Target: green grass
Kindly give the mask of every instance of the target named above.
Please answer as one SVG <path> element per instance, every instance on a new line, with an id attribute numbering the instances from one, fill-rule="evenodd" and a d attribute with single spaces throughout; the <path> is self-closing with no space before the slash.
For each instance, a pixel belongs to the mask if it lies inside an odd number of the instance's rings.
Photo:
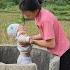
<path id="1" fill-rule="evenodd" d="M 46 4 L 45 8 L 46 8 L 53 12 L 58 18 L 58 19 L 63 20 L 70 20 L 70 5 L 66 4 L 68 5 L 63 5 L 51 4 Z M 62 17 L 61 18 L 61 16 L 62 16 Z"/>
<path id="2" fill-rule="evenodd" d="M 44 8 L 48 9 L 54 13 L 58 18 L 58 19 L 63 20 L 70 20 L 70 5 L 69 4 L 63 5 L 59 5 L 54 3 L 50 4 L 52 3 L 46 3 L 45 7 Z M 0 9 L 0 11 L 4 12 L 4 11 L 8 13 L 12 12 L 15 13 L 13 12 L 18 12 L 19 14 L 20 10 L 19 12 L 19 7 L 17 6 L 10 6 L 12 7 L 8 7 L 4 9 Z M 62 16 L 62 17 L 61 18 L 61 16 Z"/>
<path id="3" fill-rule="evenodd" d="M 61 24 L 65 32 L 65 33 L 69 40 L 70 40 L 70 21 L 61 21 Z"/>

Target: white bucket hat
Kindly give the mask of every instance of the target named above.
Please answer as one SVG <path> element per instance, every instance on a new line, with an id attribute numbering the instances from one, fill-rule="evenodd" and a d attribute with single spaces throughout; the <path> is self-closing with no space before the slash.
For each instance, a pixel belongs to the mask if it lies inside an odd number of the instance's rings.
<path id="1" fill-rule="evenodd" d="M 20 24 L 16 23 L 12 24 L 10 24 L 7 29 L 7 34 L 11 37 L 16 37 L 17 33 L 18 27 Z"/>

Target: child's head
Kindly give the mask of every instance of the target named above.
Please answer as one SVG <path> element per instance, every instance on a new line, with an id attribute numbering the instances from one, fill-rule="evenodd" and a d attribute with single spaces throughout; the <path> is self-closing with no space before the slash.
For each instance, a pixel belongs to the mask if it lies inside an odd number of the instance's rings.
<path id="1" fill-rule="evenodd" d="M 19 4 L 19 8 L 22 12 L 22 15 L 25 16 L 30 19 L 34 19 L 37 14 L 40 10 L 41 8 L 42 0 L 21 0 Z"/>
<path id="2" fill-rule="evenodd" d="M 24 34 L 22 35 L 26 34 L 26 28 L 24 26 L 17 23 L 13 23 L 15 24 L 10 24 L 7 28 L 7 34 L 11 37 L 15 37 L 20 34 Z"/>
<path id="3" fill-rule="evenodd" d="M 16 23 L 14 24 L 10 24 L 7 29 L 7 34 L 11 37 L 16 37 L 17 31 L 19 26 L 20 25 Z"/>

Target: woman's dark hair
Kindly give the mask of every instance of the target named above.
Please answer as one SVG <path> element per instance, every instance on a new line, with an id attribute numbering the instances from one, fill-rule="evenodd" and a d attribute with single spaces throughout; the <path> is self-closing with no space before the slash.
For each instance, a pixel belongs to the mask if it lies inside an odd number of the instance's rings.
<path id="1" fill-rule="evenodd" d="M 25 11 L 34 11 L 38 9 L 40 10 L 41 8 L 42 0 L 20 0 L 19 7 L 20 10 Z"/>
<path id="2" fill-rule="evenodd" d="M 41 6 L 44 0 L 38 0 L 39 2 L 40 5 L 41 3 Z"/>

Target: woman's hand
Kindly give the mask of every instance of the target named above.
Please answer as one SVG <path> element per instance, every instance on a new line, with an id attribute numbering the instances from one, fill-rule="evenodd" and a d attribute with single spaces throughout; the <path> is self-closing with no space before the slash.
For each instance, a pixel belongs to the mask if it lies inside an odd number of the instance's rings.
<path id="1" fill-rule="evenodd" d="M 41 40 L 42 39 L 41 34 L 39 34 L 31 36 L 32 39 L 35 40 Z"/>
<path id="2" fill-rule="evenodd" d="M 41 47 L 50 48 L 54 48 L 55 46 L 55 39 L 53 38 L 54 39 L 44 40 L 32 40 L 31 38 L 30 42 L 31 44 L 35 44 Z"/>

